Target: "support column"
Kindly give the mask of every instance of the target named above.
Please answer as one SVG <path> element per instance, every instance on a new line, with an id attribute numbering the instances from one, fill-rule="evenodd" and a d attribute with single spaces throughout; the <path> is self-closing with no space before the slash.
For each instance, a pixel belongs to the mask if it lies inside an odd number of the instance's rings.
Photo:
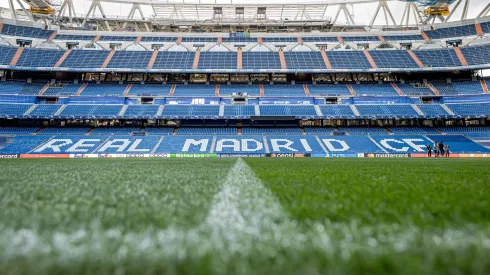
<path id="1" fill-rule="evenodd" d="M 43 87 L 43 90 L 42 88 L 39 94 L 39 96 L 41 96 L 47 91 L 49 87 L 49 83 L 45 83 L 47 84 Z"/>
<path id="2" fill-rule="evenodd" d="M 412 50 L 407 50 L 407 51 L 412 58 L 420 68 L 424 68 L 424 65 L 423 64 Z"/>
<path id="3" fill-rule="evenodd" d="M 282 70 L 283 69 L 287 69 L 287 66 L 285 58 L 284 53 L 281 49 L 278 53 L 279 53 L 280 61 Z"/>
<path id="4" fill-rule="evenodd" d="M 139 44 L 141 42 L 142 38 L 142 36 L 138 36 L 135 41 L 136 44 Z"/>
<path id="5" fill-rule="evenodd" d="M 486 83 L 485 80 L 480 80 L 482 87 L 483 90 L 485 94 L 489 94 L 489 91 Z"/>
<path id="6" fill-rule="evenodd" d="M 16 52 L 9 65 L 12 66 L 16 66 L 19 59 L 24 49 L 24 47 L 19 47 Z"/>
<path id="7" fill-rule="evenodd" d="M 158 53 L 158 51 L 159 50 L 155 49 L 152 54 L 151 58 L 148 64 L 147 69 L 152 69 L 155 61 L 157 57 Z"/>
<path id="8" fill-rule="evenodd" d="M 259 86 L 260 92 L 260 96 L 264 96 L 264 89 L 263 84 L 260 84 Z"/>
<path id="9" fill-rule="evenodd" d="M 375 62 L 367 49 L 364 49 L 363 51 L 371 66 L 371 67 L 375 69 L 378 68 L 377 64 Z"/>
<path id="10" fill-rule="evenodd" d="M 356 96 L 356 93 L 353 88 L 350 84 L 346 84 L 348 89 L 349 89 L 350 93 L 351 91 L 352 96 Z"/>
<path id="11" fill-rule="evenodd" d="M 79 96 L 88 85 L 88 83 L 84 83 L 78 90 L 75 95 L 75 96 Z"/>
<path id="12" fill-rule="evenodd" d="M 67 49 L 69 50 L 66 50 L 64 54 L 63 54 L 54 66 L 55 67 L 60 67 L 61 65 L 64 61 L 69 55 L 71 53 L 72 49 Z"/>
<path id="13" fill-rule="evenodd" d="M 49 36 L 48 41 L 53 41 L 53 40 L 57 35 L 57 31 L 54 31 L 50 37 Z"/>
<path id="14" fill-rule="evenodd" d="M 324 61 L 325 65 L 327 69 L 332 69 L 332 67 L 328 57 L 324 49 L 323 48 L 320 52 Z"/>
<path id="15" fill-rule="evenodd" d="M 106 58 L 104 62 L 101 67 L 102 68 L 106 68 L 109 63 L 110 62 L 112 58 L 115 53 L 116 50 L 114 49 L 112 49 Z"/>
<path id="16" fill-rule="evenodd" d="M 242 69 L 243 66 L 241 65 L 243 64 L 242 61 L 242 50 L 243 49 L 239 48 L 237 50 L 237 69 Z"/>
<path id="17" fill-rule="evenodd" d="M 169 96 L 173 96 L 174 93 L 176 88 L 176 84 L 173 84 L 170 91 Z"/>
<path id="18" fill-rule="evenodd" d="M 126 88 L 123 94 L 123 96 L 127 96 L 129 92 L 133 85 L 134 84 L 129 84 Z"/>
<path id="19" fill-rule="evenodd" d="M 429 83 L 427 83 L 428 87 L 434 94 L 439 96 L 440 95 L 439 92 L 434 88 L 436 87 L 431 86 L 433 85 Z"/>
<path id="20" fill-rule="evenodd" d="M 200 56 L 200 49 L 197 49 L 195 53 L 193 64 L 192 68 L 195 69 L 199 68 L 198 67 L 199 60 Z"/>
<path id="21" fill-rule="evenodd" d="M 431 42 L 431 40 L 430 39 L 424 31 L 421 31 L 421 34 L 423 38 L 424 38 L 427 43 Z"/>
<path id="22" fill-rule="evenodd" d="M 453 49 L 455 52 L 460 62 L 463 66 L 468 66 L 468 64 L 463 54 L 462 53 L 460 48 L 458 47 L 454 47 Z"/>
<path id="23" fill-rule="evenodd" d="M 481 37 L 483 36 L 483 31 L 481 27 L 481 24 L 480 23 L 476 23 L 475 26 L 478 36 Z"/>
<path id="24" fill-rule="evenodd" d="M 220 88 L 220 84 L 216 84 L 215 92 L 215 96 L 219 96 Z"/>
<path id="25" fill-rule="evenodd" d="M 309 97 L 310 95 L 309 89 L 307 85 L 308 84 L 303 84 L 303 88 L 305 92 L 305 95 Z"/>

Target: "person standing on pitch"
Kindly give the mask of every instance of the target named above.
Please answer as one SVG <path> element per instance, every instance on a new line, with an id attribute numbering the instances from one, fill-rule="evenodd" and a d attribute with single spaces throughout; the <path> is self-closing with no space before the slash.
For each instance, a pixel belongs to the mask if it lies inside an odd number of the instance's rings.
<path id="1" fill-rule="evenodd" d="M 439 144 L 436 142 L 434 142 L 434 153 L 435 157 L 438 157 L 439 153 Z"/>
<path id="2" fill-rule="evenodd" d="M 427 156 L 430 158 L 432 155 L 432 148 L 430 144 L 429 144 L 426 146 L 427 150 Z"/>
<path id="3" fill-rule="evenodd" d="M 448 144 L 443 145 L 446 147 L 444 149 L 446 157 L 449 158 L 450 155 L 449 146 Z"/>
<path id="4" fill-rule="evenodd" d="M 444 152 L 444 148 L 445 144 L 444 146 L 443 142 L 440 142 L 439 145 L 439 152 L 442 158 L 443 157 L 445 156 Z"/>

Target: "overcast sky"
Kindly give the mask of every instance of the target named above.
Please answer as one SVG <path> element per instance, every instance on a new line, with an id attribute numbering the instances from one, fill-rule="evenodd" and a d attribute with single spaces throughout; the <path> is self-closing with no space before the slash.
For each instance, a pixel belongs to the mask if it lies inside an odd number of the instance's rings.
<path id="1" fill-rule="evenodd" d="M 377 3 L 369 4 L 355 5 L 353 8 L 356 23 L 364 24 L 368 24 L 375 11 Z M 104 9 L 107 15 L 127 16 L 132 5 L 125 4 L 103 3 Z M 474 18 L 488 4 L 488 0 L 471 0 L 468 18 Z M 282 3 L 296 3 L 300 4 L 313 2 L 317 3 L 320 1 L 276 0 L 257 1 L 243 0 L 233 0 L 233 3 L 249 3 L 253 2 L 262 4 L 267 3 L 273 4 Z M 405 3 L 397 1 L 391 1 L 387 3 L 390 7 L 397 22 L 401 19 Z M 90 0 L 74 0 L 74 3 L 77 14 L 82 14 L 88 10 L 92 1 Z M 213 1 L 209 0 L 185 0 L 186 3 L 215 3 L 219 4 L 230 3 L 230 1 L 220 0 Z M 327 10 L 327 15 L 334 17 L 337 10 L 337 6 L 330 6 Z M 152 12 L 152 8 L 143 6 L 145 16 L 151 16 Z M 381 11 L 376 22 L 379 24 L 384 24 L 384 16 Z M 8 0 L 0 0 L 0 6 L 3 7 L 8 8 Z M 342 15 L 338 21 L 341 23 L 346 22 Z M 459 13 L 456 13 L 452 19 L 459 19 Z M 52 2 L 58 3 L 62 3 L 62 0 L 52 0 Z M 174 3 L 182 3 L 182 0 L 180 1 L 171 1 Z M 323 1 L 325 3 L 332 2 L 334 1 Z M 15 2 L 16 8 L 20 7 Z M 463 4 L 461 4 L 460 9 L 462 8 Z"/>

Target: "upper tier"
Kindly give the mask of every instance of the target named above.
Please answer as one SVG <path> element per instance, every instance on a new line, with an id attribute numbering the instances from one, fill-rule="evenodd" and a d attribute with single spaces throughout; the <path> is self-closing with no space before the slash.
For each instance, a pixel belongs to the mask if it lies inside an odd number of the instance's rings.
<path id="1" fill-rule="evenodd" d="M 438 49 L 422 50 L 335 50 L 321 51 L 317 50 L 299 51 L 237 52 L 233 51 L 223 52 L 199 51 L 170 51 L 86 50 L 57 50 L 0 46 L 0 69 L 55 71 L 116 72 L 144 72 L 153 73 L 176 72 L 245 72 L 285 72 L 295 73 L 299 72 L 312 73 L 343 72 L 395 72 L 468 70 L 490 68 L 490 43 L 485 45 Z"/>

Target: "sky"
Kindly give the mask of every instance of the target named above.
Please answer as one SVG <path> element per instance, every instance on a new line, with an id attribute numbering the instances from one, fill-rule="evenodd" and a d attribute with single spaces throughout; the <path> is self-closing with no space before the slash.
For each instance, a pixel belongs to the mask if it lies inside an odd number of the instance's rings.
<path id="1" fill-rule="evenodd" d="M 207 3 L 228 4 L 232 1 L 232 3 L 252 3 L 250 2 L 265 4 L 263 3 L 273 4 L 294 3 L 301 4 L 314 2 L 319 4 L 319 1 L 312 0 L 310 1 L 286 0 L 267 0 L 265 1 L 251 0 L 183 0 L 179 1 L 170 1 L 174 3 L 181 3 L 185 1 L 185 3 Z M 356 23 L 363 24 L 368 24 L 373 14 L 374 14 L 377 3 L 357 5 L 352 7 L 354 14 L 354 19 Z M 132 6 L 128 4 L 104 3 L 103 4 L 104 9 L 108 17 L 119 16 L 127 16 Z M 473 18 L 488 4 L 488 0 L 468 0 L 470 3 L 468 18 Z M 405 5 L 405 3 L 398 1 L 389 1 L 388 3 L 395 19 L 398 23 L 402 16 Z M 77 14 L 83 14 L 88 10 L 92 1 L 90 0 L 73 0 Z M 337 10 L 337 6 L 330 6 L 327 10 L 327 14 L 333 18 Z M 143 6 L 145 16 L 152 16 L 152 9 L 148 6 Z M 384 16 L 381 10 L 376 24 L 384 24 Z M 9 6 L 7 0 L 0 0 L 0 7 L 8 8 Z M 341 16 L 338 23 L 345 23 L 345 18 Z M 456 13 L 453 17 L 453 19 L 459 19 L 459 13 Z M 53 2 L 62 3 L 62 0 L 52 0 Z M 328 3 L 334 1 L 323 1 L 323 3 Z M 460 10 L 463 6 L 463 2 L 460 6 Z M 20 7 L 15 3 L 16 8 Z"/>

